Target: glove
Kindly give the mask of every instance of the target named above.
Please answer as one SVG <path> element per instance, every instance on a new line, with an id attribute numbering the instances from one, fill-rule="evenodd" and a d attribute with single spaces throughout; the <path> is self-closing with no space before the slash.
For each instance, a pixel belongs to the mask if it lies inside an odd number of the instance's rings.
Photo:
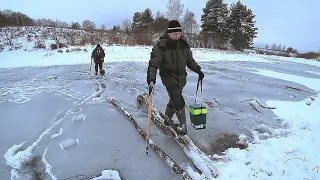
<path id="1" fill-rule="evenodd" d="M 204 78 L 204 74 L 201 70 L 201 67 L 198 65 L 195 71 L 197 73 L 198 73 L 199 76 L 198 79 L 201 80 Z"/>
<path id="2" fill-rule="evenodd" d="M 199 78 L 199 80 L 202 80 L 204 78 L 204 74 L 201 70 L 198 72 Z"/>
<path id="3" fill-rule="evenodd" d="M 152 81 L 154 85 L 155 83 L 156 85 L 156 78 L 152 78 L 148 76 L 147 78 L 147 82 L 149 86 Z"/>

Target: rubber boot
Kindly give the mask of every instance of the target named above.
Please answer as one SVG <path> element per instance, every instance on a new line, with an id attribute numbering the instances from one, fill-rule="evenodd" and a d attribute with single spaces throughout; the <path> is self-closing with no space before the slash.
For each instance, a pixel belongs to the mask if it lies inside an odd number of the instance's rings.
<path id="1" fill-rule="evenodd" d="M 169 103 L 166 105 L 165 115 L 170 118 L 171 121 L 173 116 L 175 112 L 175 111 L 171 106 Z M 168 126 L 169 125 L 171 125 L 166 121 L 164 121 L 164 124 Z"/>
<path id="2" fill-rule="evenodd" d="M 179 126 L 177 128 L 178 132 L 176 132 L 180 135 L 185 135 L 187 134 L 186 119 L 185 110 L 183 107 L 183 109 L 176 111 L 176 114 L 178 118 L 179 122 Z"/>

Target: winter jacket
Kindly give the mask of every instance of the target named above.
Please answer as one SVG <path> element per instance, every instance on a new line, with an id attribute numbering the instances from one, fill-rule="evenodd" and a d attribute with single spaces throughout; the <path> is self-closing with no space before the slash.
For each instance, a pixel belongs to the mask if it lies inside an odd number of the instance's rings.
<path id="1" fill-rule="evenodd" d="M 103 49 L 100 47 L 101 48 L 96 47 L 92 52 L 91 56 L 92 60 L 93 58 L 95 63 L 102 61 L 103 61 L 104 57 L 105 57 L 105 53 Z"/>
<path id="2" fill-rule="evenodd" d="M 188 43 L 186 39 L 182 35 L 179 40 L 175 41 L 170 38 L 168 34 L 164 34 L 159 40 L 153 48 L 151 54 L 151 59 L 149 60 L 149 64 L 147 74 L 147 81 L 155 80 L 157 72 L 157 69 L 159 69 L 159 72 L 162 82 L 165 86 L 169 86 L 173 84 L 178 84 L 181 88 L 185 87 L 187 74 L 186 67 L 195 72 L 199 72 L 201 68 L 198 64 L 193 58 L 192 52 Z"/>

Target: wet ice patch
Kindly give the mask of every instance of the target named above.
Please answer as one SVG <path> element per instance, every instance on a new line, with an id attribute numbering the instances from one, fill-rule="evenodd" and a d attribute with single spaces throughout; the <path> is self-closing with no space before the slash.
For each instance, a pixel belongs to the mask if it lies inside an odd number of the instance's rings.
<path id="1" fill-rule="evenodd" d="M 63 149 L 68 149 L 76 145 L 79 145 L 79 139 L 69 138 L 70 139 L 66 139 L 60 142 L 60 147 Z"/>
<path id="2" fill-rule="evenodd" d="M 243 135 L 240 136 L 236 134 L 228 133 L 221 133 L 219 134 L 214 136 L 208 135 L 203 137 L 208 147 L 205 147 L 208 154 L 212 154 L 210 155 L 217 154 L 222 154 L 229 148 L 238 148 L 243 149 L 247 148 L 247 141 L 245 136 Z"/>
<path id="3" fill-rule="evenodd" d="M 11 173 L 12 171 L 11 179 L 15 179 L 13 178 L 19 176 L 24 176 L 26 171 L 27 172 L 31 172 L 35 174 L 35 175 L 30 176 L 30 177 L 34 176 L 36 180 L 38 177 L 42 177 L 41 170 L 37 170 L 42 168 L 39 159 L 38 155 L 34 155 L 34 149 L 38 147 L 40 142 L 47 140 L 49 135 L 49 138 L 51 134 L 50 131 L 55 128 L 54 127 L 60 123 L 65 119 L 66 115 L 64 115 L 60 113 L 58 113 L 54 120 L 54 124 L 43 132 L 36 141 L 26 148 L 24 147 L 25 143 L 25 142 L 22 143 L 18 145 L 14 145 L 10 148 L 7 151 L 4 156 L 6 160 L 6 164 L 10 166 L 12 168 Z M 26 177 L 21 179 L 30 179 Z M 28 170 L 25 169 L 27 168 Z"/>
<path id="4" fill-rule="evenodd" d="M 92 179 L 95 180 L 121 180 L 119 173 L 117 170 L 103 170 L 102 173 L 102 175 L 98 177 Z"/>

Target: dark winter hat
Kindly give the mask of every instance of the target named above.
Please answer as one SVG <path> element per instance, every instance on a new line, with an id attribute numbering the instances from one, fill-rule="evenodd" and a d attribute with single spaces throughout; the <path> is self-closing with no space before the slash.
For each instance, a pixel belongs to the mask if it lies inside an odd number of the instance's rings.
<path id="1" fill-rule="evenodd" d="M 99 43 L 97 46 L 97 47 L 101 47 Z"/>
<path id="2" fill-rule="evenodd" d="M 175 32 L 182 32 L 182 28 L 180 24 L 177 20 L 173 20 L 169 22 L 167 31 L 168 33 Z"/>

